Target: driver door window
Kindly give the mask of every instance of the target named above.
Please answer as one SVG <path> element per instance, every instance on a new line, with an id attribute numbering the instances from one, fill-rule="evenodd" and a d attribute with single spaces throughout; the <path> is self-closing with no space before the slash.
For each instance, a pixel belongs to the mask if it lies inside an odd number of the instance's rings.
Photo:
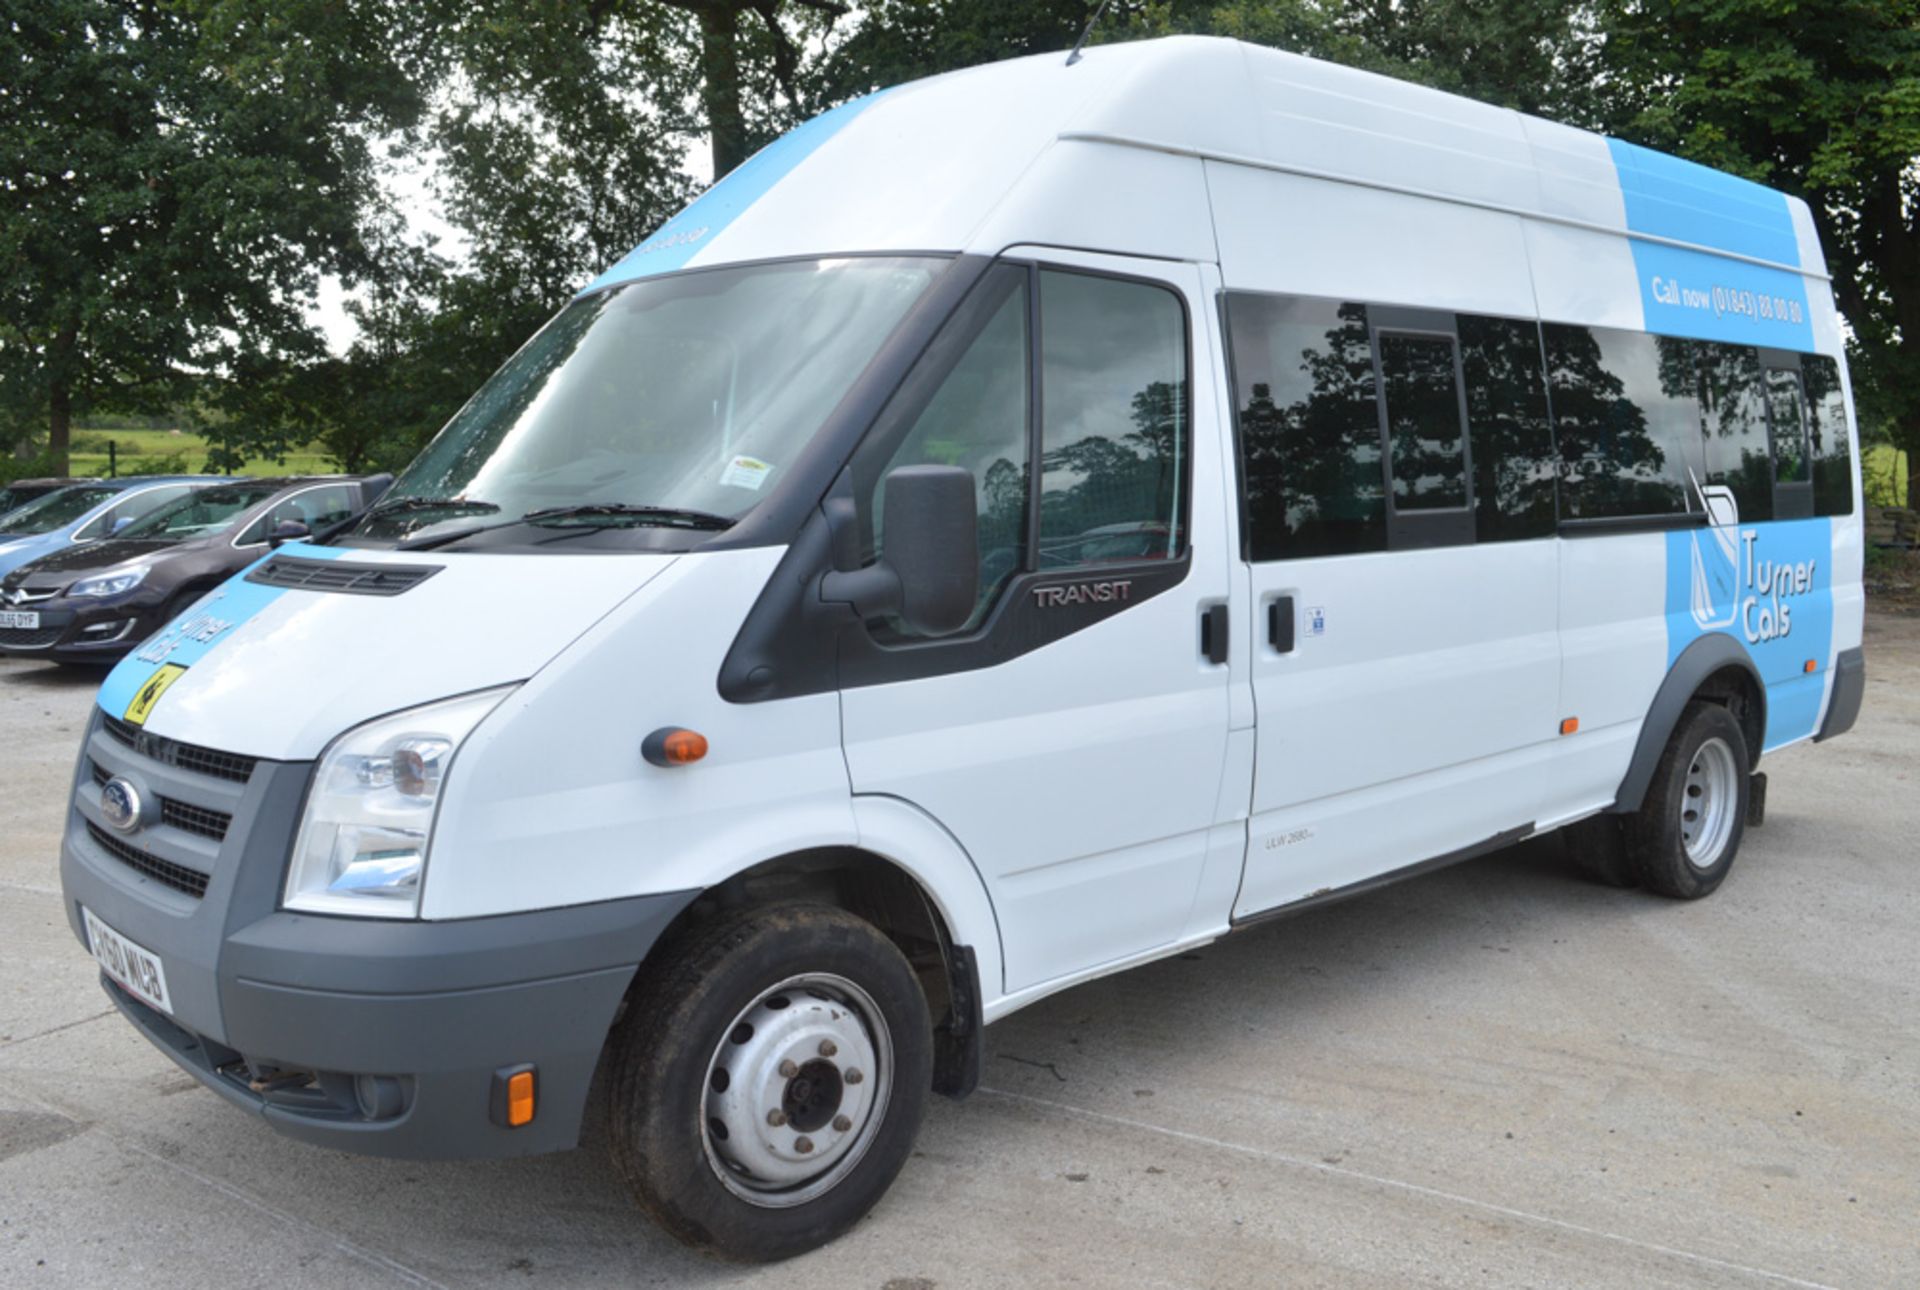
<path id="1" fill-rule="evenodd" d="M 878 469 L 856 470 L 873 534 L 871 556 L 885 551 L 884 478 L 897 467 L 922 464 L 961 465 L 974 476 L 978 511 L 979 600 L 964 633 L 981 626 L 1016 574 L 1141 561 L 1168 561 L 1185 554 L 1189 427 L 1186 312 L 1179 295 L 1164 286 L 1115 277 L 1009 264 L 995 267 L 930 353 L 929 363 L 947 363 L 944 376 L 925 371 L 932 393 L 917 392 L 912 377 L 902 394 L 909 427 L 875 436 L 879 444 L 898 444 Z"/>

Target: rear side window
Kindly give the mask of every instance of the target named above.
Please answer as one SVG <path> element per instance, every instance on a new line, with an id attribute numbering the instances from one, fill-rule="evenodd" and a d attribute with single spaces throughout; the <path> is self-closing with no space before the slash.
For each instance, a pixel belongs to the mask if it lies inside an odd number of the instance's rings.
<path id="1" fill-rule="evenodd" d="M 1757 349 L 1703 342 L 1697 346 L 1706 461 L 1705 483 L 1725 486 L 1733 493 L 1741 521 L 1752 522 L 1774 518 L 1771 462 L 1763 374 Z"/>
<path id="2" fill-rule="evenodd" d="M 1367 311 L 1364 304 L 1235 292 L 1227 295 L 1227 310 L 1245 500 L 1247 557 L 1254 561 L 1351 554 L 1387 549 L 1387 515 L 1378 397 Z"/>
<path id="3" fill-rule="evenodd" d="M 1474 482 L 1476 538 L 1481 541 L 1514 540 L 1551 536 L 1557 527 L 1556 492 L 1558 468 L 1547 404 L 1538 324 L 1530 321 L 1462 315 L 1457 320 L 1467 405 Z"/>
<path id="4" fill-rule="evenodd" d="M 1802 393 L 1798 371 L 1770 367 L 1766 373 L 1767 405 L 1771 422 L 1775 483 L 1795 484 L 1810 482 L 1806 424 L 1802 409 Z"/>
<path id="5" fill-rule="evenodd" d="M 1801 363 L 1809 425 L 1815 515 L 1827 516 L 1853 513 L 1853 459 L 1843 391 L 1837 361 L 1827 356 L 1804 356 Z"/>
<path id="6" fill-rule="evenodd" d="M 1563 518 L 1586 519 L 1656 516 L 1698 511 L 1690 482 L 1705 471 L 1692 341 L 1598 328 L 1550 324 L 1543 327 L 1554 427 L 1564 463 Z"/>

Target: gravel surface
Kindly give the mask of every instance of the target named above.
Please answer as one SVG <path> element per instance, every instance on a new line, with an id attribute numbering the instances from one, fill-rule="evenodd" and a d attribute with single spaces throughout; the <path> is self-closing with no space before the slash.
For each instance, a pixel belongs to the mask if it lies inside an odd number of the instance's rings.
<path id="1" fill-rule="evenodd" d="M 353 1158 L 281 1139 L 199 1087 L 113 1013 L 61 912 L 55 856 L 72 762 L 95 680 L 44 666 L 0 660 L 0 1286 L 739 1284 L 904 1290 L 971 1285 L 1913 1286 L 1920 1283 L 1920 616 L 1869 620 L 1867 704 L 1854 734 L 1771 758 L 1769 817 L 1716 897 L 1687 906 L 1581 883 L 1551 838 L 1236 936 L 1203 950 L 1057 995 L 990 1029 L 984 1089 L 964 1105 L 935 1101 L 914 1160 L 871 1218 L 837 1245 L 775 1269 L 739 1268 L 688 1255 L 640 1219 L 598 1148 L 601 1126 L 589 1122 L 584 1151 L 504 1164 L 423 1165 Z"/>

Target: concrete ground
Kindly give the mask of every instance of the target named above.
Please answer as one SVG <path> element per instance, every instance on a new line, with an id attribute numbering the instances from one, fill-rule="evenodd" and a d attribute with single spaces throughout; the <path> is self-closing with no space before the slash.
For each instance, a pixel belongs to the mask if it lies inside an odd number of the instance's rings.
<path id="1" fill-rule="evenodd" d="M 1688 906 L 1582 884 L 1549 839 L 1268 927 L 1042 1002 L 990 1030 L 985 1086 L 969 1103 L 933 1105 L 915 1158 L 873 1215 L 837 1245 L 772 1270 L 727 1266 L 684 1253 L 637 1215 L 587 1127 L 588 1150 L 513 1163 L 431 1166 L 354 1158 L 286 1141 L 201 1089 L 113 1014 L 62 915 L 54 860 L 70 766 L 93 685 L 37 664 L 0 663 L 0 1286 L 735 1284 L 904 1290 L 973 1285 L 1920 1286 L 1920 617 L 1869 622 L 1867 708 L 1852 736 L 1771 758 L 1771 814 L 1716 897 Z"/>

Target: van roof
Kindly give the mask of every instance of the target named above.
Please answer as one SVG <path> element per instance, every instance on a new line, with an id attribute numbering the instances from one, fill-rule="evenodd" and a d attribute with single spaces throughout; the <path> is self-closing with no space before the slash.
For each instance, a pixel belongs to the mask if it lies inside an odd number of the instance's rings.
<path id="1" fill-rule="evenodd" d="M 1053 241 L 1062 205 L 1130 205 L 1139 223 L 1158 201 L 1182 201 L 1127 158 L 1154 154 L 1201 158 L 1403 192 L 1704 251 L 1820 277 L 1827 273 L 1805 202 L 1758 184 L 1614 139 L 1402 81 L 1238 41 L 1206 37 L 1176 37 L 1090 48 L 1075 66 L 1053 53 L 981 66 L 902 85 L 834 108 L 767 145 L 586 288 L 685 268 L 793 256 L 882 251 L 996 252 L 1013 243 Z M 1157 253 L 1212 260 L 1205 247 L 1170 244 Z"/>

